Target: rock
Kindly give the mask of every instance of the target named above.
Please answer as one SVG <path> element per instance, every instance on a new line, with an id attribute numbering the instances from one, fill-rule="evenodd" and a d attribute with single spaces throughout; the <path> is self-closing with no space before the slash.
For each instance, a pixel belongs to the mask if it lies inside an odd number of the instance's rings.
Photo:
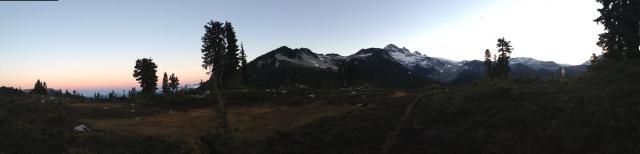
<path id="1" fill-rule="evenodd" d="M 307 96 L 310 98 L 315 98 L 315 95 L 311 94 Z"/>
<path id="2" fill-rule="evenodd" d="M 81 124 L 73 128 L 76 132 L 91 132 L 91 129 L 85 124 Z"/>

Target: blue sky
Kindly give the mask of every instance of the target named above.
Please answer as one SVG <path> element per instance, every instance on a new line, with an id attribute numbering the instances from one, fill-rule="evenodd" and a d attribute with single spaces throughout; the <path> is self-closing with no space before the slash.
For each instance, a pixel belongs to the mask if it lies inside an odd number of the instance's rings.
<path id="1" fill-rule="evenodd" d="M 0 2 L 0 85 L 30 88 L 37 78 L 47 81 L 50 87 L 67 89 L 117 89 L 134 87 L 136 83 L 131 74 L 135 58 L 152 57 L 159 66 L 159 71 L 174 73 L 186 83 L 194 83 L 206 78 L 205 70 L 200 67 L 200 38 L 203 32 L 202 25 L 211 19 L 232 22 L 251 59 L 283 45 L 291 47 L 305 47 L 320 53 L 336 53 L 348 55 L 362 48 L 379 47 L 392 43 L 432 56 L 458 60 L 481 59 L 486 48 L 495 49 L 496 38 L 503 36 L 512 41 L 515 49 L 513 57 L 523 56 L 572 64 L 579 64 L 587 60 L 592 52 L 599 53 L 600 49 L 595 44 L 598 33 L 602 32 L 602 27 L 591 21 L 597 17 L 598 4 L 593 0 L 387 0 L 188 0 L 181 1 L 142 0 L 62 0 L 55 2 Z"/>

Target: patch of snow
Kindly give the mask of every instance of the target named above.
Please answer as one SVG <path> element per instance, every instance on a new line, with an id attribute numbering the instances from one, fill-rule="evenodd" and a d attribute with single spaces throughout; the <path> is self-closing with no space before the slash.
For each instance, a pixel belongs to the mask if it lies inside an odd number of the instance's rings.
<path id="1" fill-rule="evenodd" d="M 399 48 L 392 43 L 384 48 L 388 52 L 390 56 L 398 62 L 402 64 L 407 68 L 414 70 L 417 69 L 414 67 L 425 68 L 431 68 L 437 70 L 434 72 L 432 72 L 426 76 L 432 79 L 438 80 L 444 82 L 449 82 L 455 78 L 463 69 L 462 63 L 454 61 L 447 59 L 435 57 L 430 57 L 423 55 L 418 52 L 411 53 L 408 49 L 404 48 Z"/>
<path id="2" fill-rule="evenodd" d="M 275 55 L 276 59 L 290 62 L 304 66 L 310 67 L 323 68 L 327 68 L 335 70 L 339 69 L 338 68 L 335 63 L 328 62 L 307 54 L 303 53 L 301 53 L 299 58 L 289 58 L 278 53 L 278 54 Z"/>
<path id="3" fill-rule="evenodd" d="M 525 65 L 534 69 L 542 69 L 546 70 L 553 71 L 560 69 L 562 66 L 552 61 L 545 61 L 537 60 L 532 58 L 524 57 L 518 57 L 516 58 L 511 58 L 509 62 L 511 66 L 512 65 L 517 64 L 521 64 Z"/>

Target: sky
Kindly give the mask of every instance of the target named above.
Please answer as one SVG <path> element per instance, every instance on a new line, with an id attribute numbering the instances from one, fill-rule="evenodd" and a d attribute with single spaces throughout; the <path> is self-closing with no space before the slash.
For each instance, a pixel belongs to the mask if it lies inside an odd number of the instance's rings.
<path id="1" fill-rule="evenodd" d="M 580 64 L 589 59 L 591 53 L 600 53 L 601 49 L 595 45 L 599 33 L 603 32 L 603 27 L 592 21 L 599 15 L 596 9 L 601 6 L 593 0 L 388 0 L 60 0 L 53 2 L 10 2 L 0 1 L 0 85 L 30 89 L 38 78 L 47 82 L 49 88 L 64 89 L 75 89 L 85 92 L 130 89 L 138 86 L 132 75 L 135 60 L 139 58 L 152 57 L 158 66 L 158 77 L 164 72 L 175 73 L 184 85 L 207 79 L 206 71 L 201 66 L 200 39 L 204 31 L 203 26 L 208 20 L 229 21 L 235 26 L 238 38 L 244 45 L 249 60 L 282 46 L 309 48 L 316 53 L 334 53 L 349 55 L 363 48 L 383 47 L 391 43 L 431 56 L 457 60 L 483 59 L 485 49 L 495 50 L 496 40 L 501 37 L 511 40 L 514 47 L 513 57 L 527 57 L 567 64 Z"/>

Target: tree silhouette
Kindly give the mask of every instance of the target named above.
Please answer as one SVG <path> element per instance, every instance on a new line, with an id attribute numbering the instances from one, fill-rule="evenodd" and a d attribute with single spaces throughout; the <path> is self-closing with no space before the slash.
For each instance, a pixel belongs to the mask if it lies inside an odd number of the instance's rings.
<path id="1" fill-rule="evenodd" d="M 163 95 L 168 95 L 170 92 L 170 86 L 168 82 L 168 80 L 169 80 L 166 72 L 165 71 L 163 76 L 162 83 L 162 89 Z"/>
<path id="2" fill-rule="evenodd" d="M 134 86 L 128 93 L 128 97 L 130 98 L 134 98 L 137 94 L 138 92 L 136 88 Z"/>
<path id="3" fill-rule="evenodd" d="M 176 76 L 172 73 L 169 78 L 169 88 L 172 92 L 176 92 L 177 91 L 180 84 L 179 81 L 178 77 Z"/>
<path id="4" fill-rule="evenodd" d="M 595 53 L 592 53 L 590 60 L 590 64 L 593 65 L 597 63 L 599 59 L 598 56 L 597 57 Z"/>
<path id="5" fill-rule="evenodd" d="M 153 61 L 153 59 L 149 58 L 144 58 L 140 59 L 137 59 L 136 62 L 134 69 L 133 77 L 139 82 L 140 86 L 142 89 L 141 93 L 149 95 L 154 94 L 157 88 L 157 82 L 158 78 L 156 74 L 157 70 L 157 66 Z"/>
<path id="6" fill-rule="evenodd" d="M 226 42 L 225 65 L 226 63 L 225 68 L 226 72 L 224 74 L 223 80 L 227 85 L 227 86 L 235 84 L 238 80 L 237 76 L 240 62 L 239 51 L 237 43 L 238 41 L 236 37 L 236 33 L 231 23 L 229 22 L 225 22 L 223 29 L 224 29 L 224 35 Z"/>
<path id="7" fill-rule="evenodd" d="M 207 74 L 210 74 L 210 78 L 207 84 L 211 84 L 213 83 L 218 84 L 222 81 L 220 79 L 223 75 L 224 67 L 224 54 L 226 50 L 225 41 L 223 35 L 223 31 L 222 22 L 210 20 L 204 27 L 205 29 L 205 33 L 201 39 L 203 44 L 201 50 L 203 62 L 202 67 L 208 70 Z"/>
<path id="8" fill-rule="evenodd" d="M 48 93 L 46 85 L 46 81 L 45 83 L 42 82 L 38 79 L 35 84 L 33 90 L 32 89 L 31 93 L 38 94 L 46 94 Z"/>
<path id="9" fill-rule="evenodd" d="M 599 46 L 605 51 L 604 56 L 609 59 L 619 60 L 640 59 L 640 1 L 636 0 L 597 0 L 597 2 L 601 3 L 603 7 L 597 10 L 600 12 L 601 16 L 594 20 L 596 22 L 603 25 L 605 28 L 605 32 L 599 35 L 599 40 L 596 44 Z"/>
<path id="10" fill-rule="evenodd" d="M 494 74 L 494 63 L 491 58 L 492 58 L 491 53 L 489 49 L 486 49 L 485 52 L 485 62 L 484 60 L 485 68 L 485 76 L 490 79 L 493 79 L 495 75 Z"/>
<path id="11" fill-rule="evenodd" d="M 501 79 L 505 79 L 509 77 L 510 69 L 509 65 L 510 53 L 511 55 L 513 49 L 511 45 L 510 46 L 511 41 L 504 40 L 506 39 L 501 37 L 498 41 L 497 46 L 499 54 L 500 53 L 496 62 L 495 69 L 496 73 L 496 77 L 497 77 Z"/>
<path id="12" fill-rule="evenodd" d="M 240 71 L 241 71 L 242 80 L 242 84 L 244 85 L 248 85 L 248 74 L 247 70 L 248 66 L 247 65 L 248 63 L 246 57 L 245 51 L 243 47 L 243 44 L 241 43 L 240 55 L 241 65 Z"/>

